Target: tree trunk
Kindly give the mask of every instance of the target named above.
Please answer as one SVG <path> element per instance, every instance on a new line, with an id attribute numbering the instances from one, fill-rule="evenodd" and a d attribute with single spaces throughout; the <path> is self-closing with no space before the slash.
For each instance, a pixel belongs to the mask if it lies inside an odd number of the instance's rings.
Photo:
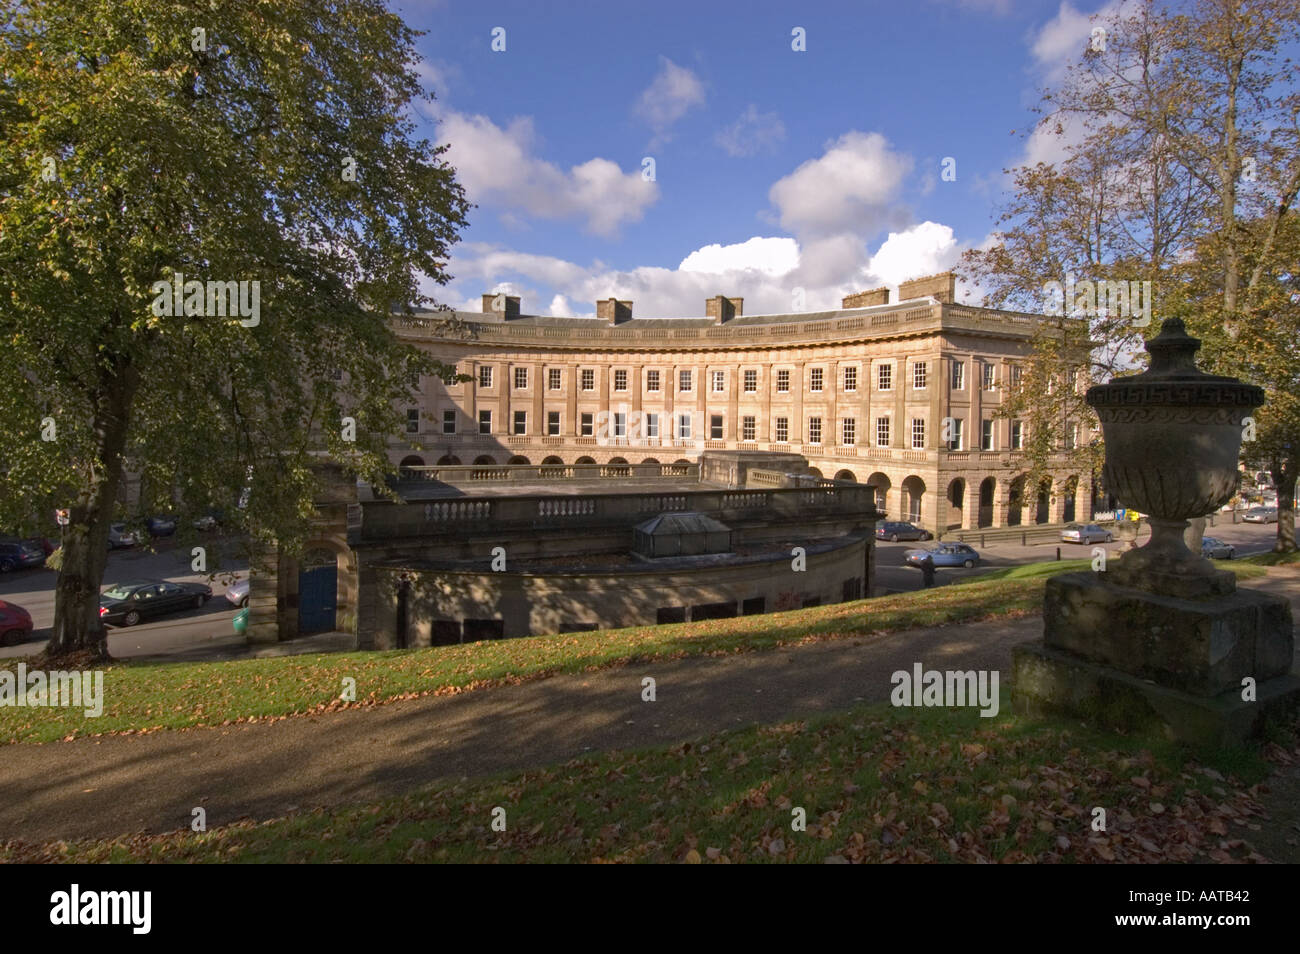
<path id="1" fill-rule="evenodd" d="M 1283 464 L 1275 465 L 1271 470 L 1274 486 L 1277 490 L 1278 526 L 1274 552 L 1284 553 L 1296 551 L 1295 512 L 1294 504 L 1297 482 L 1297 465 L 1300 461 L 1294 459 Z"/>
<path id="2" fill-rule="evenodd" d="M 108 533 L 120 483 L 130 407 L 135 388 L 133 370 L 120 364 L 101 375 L 101 388 L 94 421 L 97 459 L 89 463 L 87 477 L 78 496 L 69 509 L 69 524 L 64 528 L 61 564 L 56 583 L 54 627 L 46 652 L 51 656 L 87 651 L 100 658 L 108 658 L 106 630 L 99 616 L 99 595 L 107 560 Z"/>

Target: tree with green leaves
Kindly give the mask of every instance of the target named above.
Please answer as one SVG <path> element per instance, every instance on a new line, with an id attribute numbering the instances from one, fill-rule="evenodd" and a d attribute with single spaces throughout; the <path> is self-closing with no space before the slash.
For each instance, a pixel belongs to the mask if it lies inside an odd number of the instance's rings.
<path id="1" fill-rule="evenodd" d="M 0 520 L 18 527 L 58 506 L 68 508 L 50 654 L 106 651 L 97 602 L 106 562 L 106 540 L 126 466 L 136 467 L 191 515 L 218 506 L 260 540 L 292 545 L 305 531 L 316 481 L 313 463 L 324 453 L 378 485 L 389 469 L 385 441 L 401 430 L 397 408 L 416 374 L 449 376 L 452 372 L 396 339 L 391 312 L 430 304 L 420 282 L 446 283 L 446 259 L 469 207 L 440 148 L 417 136 L 409 110 L 424 94 L 416 76 L 415 34 L 379 0 L 233 0 L 201 5 L 154 0 L 31 0 L 0 7 L 0 334 Z"/>
<path id="2" fill-rule="evenodd" d="M 1152 309 L 1139 316 L 1109 295 L 1105 307 L 1079 299 L 1064 305 L 1089 323 L 1087 371 L 1097 380 L 1141 370 L 1143 337 L 1158 333 L 1161 316 L 1181 312 L 1194 299 L 1200 312 L 1183 317 L 1198 331 L 1215 322 L 1222 332 L 1205 334 L 1204 363 L 1240 368 L 1244 377 L 1265 387 L 1270 406 L 1283 407 L 1298 363 L 1295 339 L 1266 341 L 1276 324 L 1286 269 L 1279 270 L 1286 232 L 1300 186 L 1300 68 L 1287 56 L 1300 42 L 1300 8 L 1291 0 L 1193 0 L 1185 5 L 1143 0 L 1098 18 L 1061 84 L 1045 93 L 1035 132 L 1059 143 L 1064 159 L 1013 170 L 1014 192 L 1002 211 L 994 241 L 966 255 L 964 273 L 989 290 L 989 302 L 1040 311 L 1050 304 L 1044 289 L 1052 282 L 1150 283 Z M 1063 419 L 1046 387 L 1060 361 L 1059 349 L 1040 347 L 1037 360 L 1047 366 L 1019 396 L 1023 405 L 1040 408 L 1048 428 Z M 1279 447 L 1298 444 L 1289 413 L 1262 414 Z M 1288 508 L 1279 527 L 1278 547 L 1294 549 L 1293 515 Z"/>

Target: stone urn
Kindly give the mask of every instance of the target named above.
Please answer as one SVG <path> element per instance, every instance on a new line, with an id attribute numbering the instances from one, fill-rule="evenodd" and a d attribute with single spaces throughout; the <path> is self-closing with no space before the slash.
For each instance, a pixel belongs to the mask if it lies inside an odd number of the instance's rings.
<path id="1" fill-rule="evenodd" d="M 1183 536 L 1191 520 L 1214 512 L 1235 493 L 1239 476 L 1238 460 L 1245 418 L 1265 400 L 1263 389 L 1235 378 L 1205 374 L 1194 363 L 1201 341 L 1188 335 L 1180 318 L 1165 320 L 1158 335 L 1145 345 L 1151 357 L 1148 371 L 1090 388 L 1085 398 L 1098 414 L 1105 442 L 1104 481 L 1120 503 L 1148 515 L 1152 533 L 1147 545 L 1130 551 L 1106 575 L 1112 582 L 1170 596 L 1197 598 L 1229 594 L 1235 590 L 1235 576 L 1216 569 L 1210 561 L 1188 549 Z"/>

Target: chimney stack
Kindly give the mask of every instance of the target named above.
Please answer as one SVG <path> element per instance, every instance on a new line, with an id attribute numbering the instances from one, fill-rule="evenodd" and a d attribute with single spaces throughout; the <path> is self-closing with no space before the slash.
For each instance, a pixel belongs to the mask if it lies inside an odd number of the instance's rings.
<path id="1" fill-rule="evenodd" d="M 945 303 L 955 303 L 955 273 L 949 271 L 900 283 L 899 288 L 899 301 L 905 301 L 929 296 Z"/>
<path id="2" fill-rule="evenodd" d="M 714 319 L 717 324 L 724 323 L 743 314 L 743 298 L 730 298 L 722 295 L 718 295 L 706 300 L 706 316 Z"/>
<path id="3" fill-rule="evenodd" d="M 612 325 L 622 323 L 631 319 L 633 302 L 629 300 L 618 300 L 611 297 L 610 299 L 596 301 L 597 319 L 605 320 Z"/>
<path id="4" fill-rule="evenodd" d="M 513 296 L 498 292 L 481 296 L 481 309 L 484 314 L 497 314 L 506 319 L 520 317 L 520 296 Z"/>
<path id="5" fill-rule="evenodd" d="M 887 286 L 852 294 L 842 299 L 842 309 L 860 308 L 879 305 L 889 304 L 889 290 Z"/>

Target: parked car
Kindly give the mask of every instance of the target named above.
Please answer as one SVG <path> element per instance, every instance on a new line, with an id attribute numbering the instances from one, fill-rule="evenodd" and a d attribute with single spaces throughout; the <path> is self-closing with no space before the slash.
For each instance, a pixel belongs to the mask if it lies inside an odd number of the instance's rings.
<path id="1" fill-rule="evenodd" d="M 226 588 L 225 597 L 233 606 L 240 607 L 247 607 L 249 600 L 249 579 L 243 579 L 235 582 Z"/>
<path id="2" fill-rule="evenodd" d="M 1110 543 L 1113 539 L 1113 534 L 1109 531 L 1096 524 L 1068 524 L 1060 533 L 1061 542 L 1069 542 L 1087 545 L 1096 542 Z"/>
<path id="3" fill-rule="evenodd" d="M 902 540 L 919 540 L 923 541 L 931 539 L 932 535 L 927 531 L 908 522 L 894 521 L 886 521 L 877 525 L 876 532 L 877 539 L 885 539 L 895 542 Z"/>
<path id="4" fill-rule="evenodd" d="M 154 537 L 172 536 L 177 528 L 176 518 L 171 515 L 160 514 L 148 517 L 146 524 L 149 534 Z"/>
<path id="5" fill-rule="evenodd" d="M 975 548 L 963 543 L 945 543 L 929 549 L 910 549 L 904 552 L 905 564 L 918 567 L 928 554 L 936 567 L 954 567 L 959 566 L 970 568 L 979 563 L 980 557 Z"/>
<path id="6" fill-rule="evenodd" d="M 1278 512 L 1276 507 L 1261 507 L 1253 507 L 1245 513 L 1242 519 L 1246 522 L 1259 523 L 1265 524 L 1278 522 Z"/>
<path id="7" fill-rule="evenodd" d="M 108 549 L 128 548 L 134 546 L 137 541 L 136 534 L 128 529 L 124 523 L 115 523 L 110 525 L 108 536 Z"/>
<path id="8" fill-rule="evenodd" d="M 212 595 L 211 588 L 204 584 L 157 581 L 139 581 L 128 583 L 116 584 L 101 594 L 100 605 L 100 616 L 102 621 L 125 626 L 135 625 L 145 617 L 163 615 L 189 608 L 200 608 Z"/>
<path id="9" fill-rule="evenodd" d="M 198 518 L 193 521 L 194 528 L 201 531 L 210 531 L 218 529 L 224 523 L 224 512 L 216 508 L 211 508 Z"/>
<path id="10" fill-rule="evenodd" d="M 242 636 L 246 631 L 249 612 L 249 608 L 244 608 L 234 615 L 232 622 L 232 626 L 235 633 Z"/>
<path id="11" fill-rule="evenodd" d="M 0 645 L 14 645 L 26 641 L 30 636 L 33 630 L 33 622 L 29 612 L 22 607 L 8 601 L 0 600 Z"/>
<path id="12" fill-rule="evenodd" d="M 46 553 L 42 547 L 33 542 L 11 539 L 0 541 L 0 573 L 5 573 L 24 568 L 44 565 L 46 558 Z"/>
<path id="13" fill-rule="evenodd" d="M 47 557 L 59 546 L 48 538 L 41 536 L 33 537 L 23 538 L 21 542 L 26 545 L 40 549 Z"/>
<path id="14" fill-rule="evenodd" d="M 1206 536 L 1202 538 L 1201 547 L 1203 557 L 1214 559 L 1232 559 L 1235 555 L 1235 547 L 1216 538 Z"/>

